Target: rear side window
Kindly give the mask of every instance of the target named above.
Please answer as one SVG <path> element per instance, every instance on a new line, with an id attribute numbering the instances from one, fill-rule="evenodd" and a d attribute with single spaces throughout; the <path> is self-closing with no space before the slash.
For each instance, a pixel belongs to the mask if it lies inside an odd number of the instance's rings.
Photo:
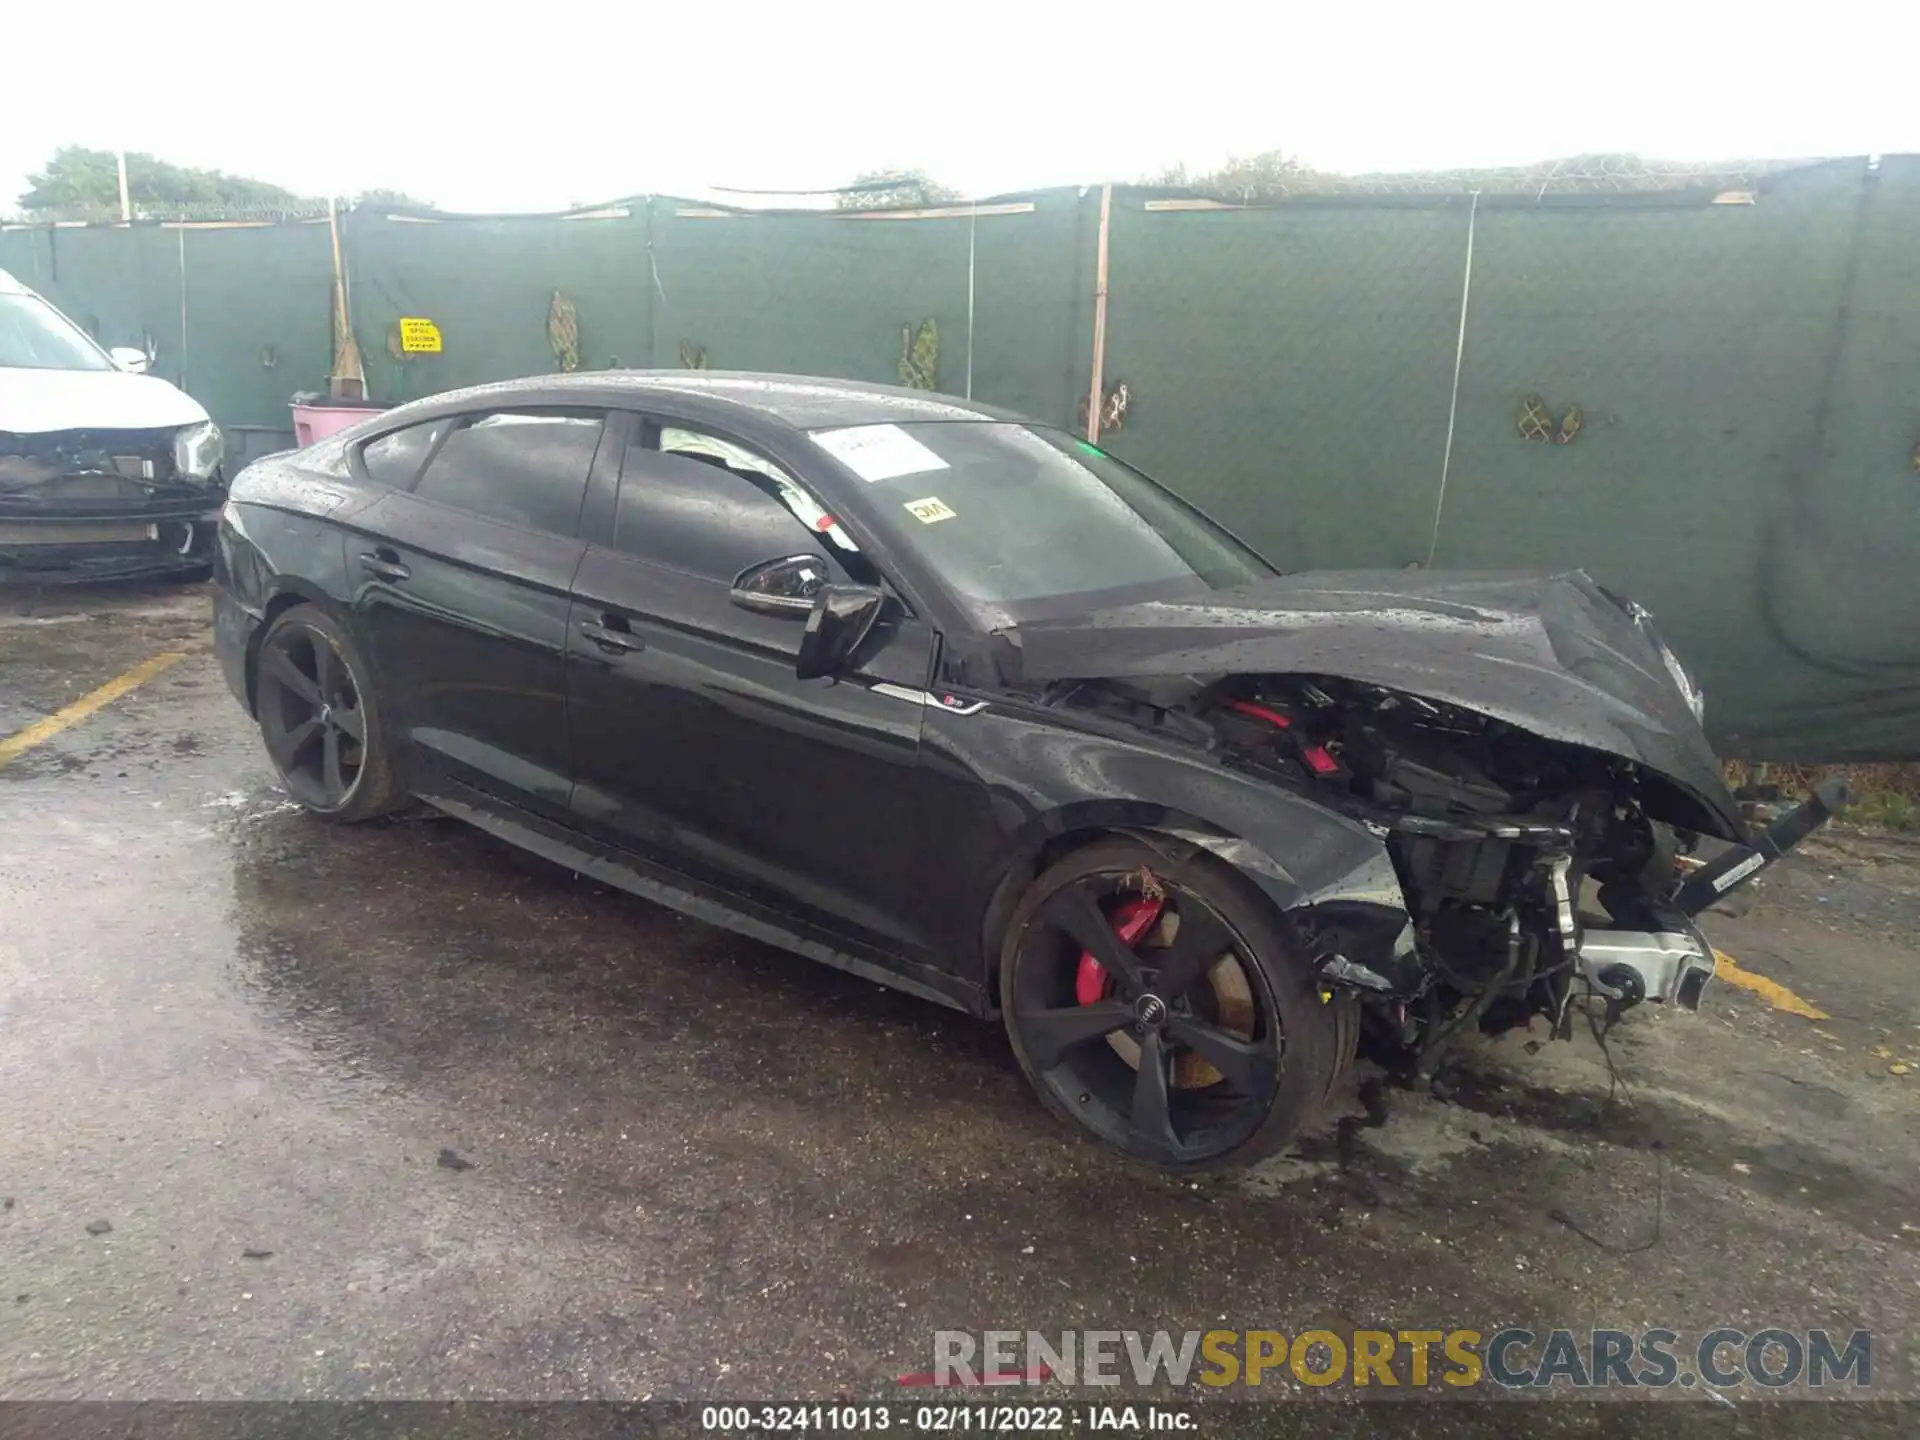
<path id="1" fill-rule="evenodd" d="M 396 490 L 409 487 L 436 441 L 453 421 L 444 418 L 414 425 L 380 437 L 363 445 L 360 454 L 361 461 L 369 476 L 379 484 Z"/>
<path id="2" fill-rule="evenodd" d="M 729 585 L 740 572 L 763 561 L 804 553 L 826 554 L 830 548 L 802 516 L 816 515 L 818 525 L 832 525 L 823 512 L 776 464 L 721 438 L 672 426 L 654 433 L 657 447 L 630 444 L 623 460 L 614 542 L 622 552 Z"/>
<path id="3" fill-rule="evenodd" d="M 492 413 L 475 418 L 448 435 L 414 487 L 415 495 L 495 520 L 525 528 L 570 536 L 575 533 L 589 474 L 603 426 L 603 416 L 578 412 L 517 411 Z"/>

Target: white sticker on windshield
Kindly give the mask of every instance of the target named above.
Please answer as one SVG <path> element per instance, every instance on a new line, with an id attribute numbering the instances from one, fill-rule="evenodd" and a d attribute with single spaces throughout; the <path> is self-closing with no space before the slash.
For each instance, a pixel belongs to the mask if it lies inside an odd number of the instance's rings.
<path id="1" fill-rule="evenodd" d="M 950 468 L 947 463 L 926 446 L 896 425 L 880 424 L 814 432 L 811 437 L 814 442 L 845 464 L 864 480 L 871 483 L 901 476 Z"/>
<path id="2" fill-rule="evenodd" d="M 904 507 L 916 518 L 924 524 L 931 524 L 947 519 L 956 518 L 956 512 L 935 496 L 922 499 L 906 502 Z"/>

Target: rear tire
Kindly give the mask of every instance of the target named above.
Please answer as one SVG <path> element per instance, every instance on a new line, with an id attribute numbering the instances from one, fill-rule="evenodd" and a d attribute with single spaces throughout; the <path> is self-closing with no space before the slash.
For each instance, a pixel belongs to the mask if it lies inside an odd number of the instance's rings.
<path id="1" fill-rule="evenodd" d="M 311 814 L 336 823 L 354 823 L 388 815 L 407 802 L 373 685 L 371 670 L 348 631 L 317 605 L 299 604 L 273 619 L 261 639 L 254 672 L 254 708 L 269 755 L 291 797 Z"/>
<path id="2" fill-rule="evenodd" d="M 1166 1171 L 1187 1172 L 1248 1165 L 1278 1153 L 1321 1108 L 1352 1050 L 1352 1018 L 1324 995 L 1285 923 L 1251 882 L 1214 856 L 1169 841 L 1167 850 L 1118 837 L 1074 852 L 1036 878 L 1013 912 L 1000 959 L 1001 1004 L 1016 1060 L 1048 1108 L 1091 1137 Z M 1151 913 L 1149 928 L 1129 945 L 1115 927 Z"/>

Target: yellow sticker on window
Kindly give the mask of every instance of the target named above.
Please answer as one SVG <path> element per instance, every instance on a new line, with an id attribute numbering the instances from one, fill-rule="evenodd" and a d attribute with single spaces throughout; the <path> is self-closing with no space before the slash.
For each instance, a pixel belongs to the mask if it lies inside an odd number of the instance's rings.
<path id="1" fill-rule="evenodd" d="M 935 496 L 907 502 L 904 507 L 925 525 L 956 517 L 956 512 Z"/>
<path id="2" fill-rule="evenodd" d="M 402 352 L 407 353 L 441 353 L 443 348 L 441 335 L 434 321 L 423 317 L 401 317 L 398 322 Z"/>

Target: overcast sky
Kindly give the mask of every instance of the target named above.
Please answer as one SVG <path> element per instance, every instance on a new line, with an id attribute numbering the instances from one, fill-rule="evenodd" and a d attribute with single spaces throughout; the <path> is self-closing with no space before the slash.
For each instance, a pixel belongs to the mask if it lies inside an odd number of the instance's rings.
<path id="1" fill-rule="evenodd" d="M 7 70 L 0 134 L 0 214 L 10 211 L 30 172 L 62 143 L 146 151 L 178 163 L 232 170 L 317 195 L 392 186 L 451 209 L 545 209 L 646 191 L 697 195 L 714 186 L 802 190 L 843 184 L 861 169 L 914 165 L 973 195 L 1058 183 L 1137 179 L 1177 161 L 1203 168 L 1230 155 L 1284 148 L 1316 167 L 1346 171 L 1516 164 L 1588 151 L 1631 151 L 1676 160 L 1920 151 L 1920 9 L 1907 0 L 1781 5 L 1606 0 L 1579 5 L 1442 3 L 1297 6 L 1120 0 L 1101 5 L 967 0 L 517 3 L 513 0 L 392 0 L 382 4 L 102 0 L 10 6 L 0 29 Z"/>

